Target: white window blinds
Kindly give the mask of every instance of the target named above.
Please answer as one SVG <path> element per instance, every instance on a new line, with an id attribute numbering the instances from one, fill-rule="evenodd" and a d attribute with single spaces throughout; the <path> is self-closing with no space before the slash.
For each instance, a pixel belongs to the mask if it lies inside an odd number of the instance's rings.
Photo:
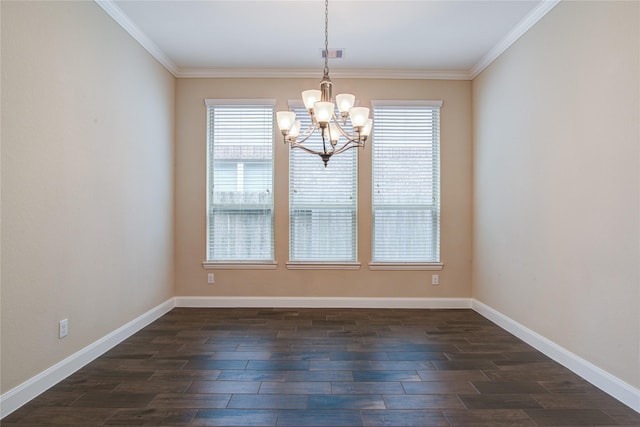
<path id="1" fill-rule="evenodd" d="M 321 158 L 299 149 L 289 149 L 289 260 L 296 262 L 357 262 L 357 150 L 353 149 L 331 158 L 326 169 Z M 302 129 L 306 129 L 310 124 L 310 117 L 304 107 L 293 107 L 297 117 L 302 123 Z M 322 149 L 322 139 L 318 131 L 303 144 L 316 149 Z"/>
<path id="2" fill-rule="evenodd" d="M 440 261 L 440 186 L 439 155 L 439 121 L 441 101 L 429 102 L 408 102 L 404 103 L 377 101 L 373 103 L 373 138 L 372 145 L 373 167 L 373 245 L 372 262 L 411 263 L 434 263 Z"/>
<path id="3" fill-rule="evenodd" d="M 207 217 L 207 260 L 212 261 L 272 261 L 274 257 L 273 228 L 273 174 L 274 102 L 269 100 L 248 101 L 206 100 L 208 114 L 207 137 L 208 150 L 207 171 L 208 178 Z"/>

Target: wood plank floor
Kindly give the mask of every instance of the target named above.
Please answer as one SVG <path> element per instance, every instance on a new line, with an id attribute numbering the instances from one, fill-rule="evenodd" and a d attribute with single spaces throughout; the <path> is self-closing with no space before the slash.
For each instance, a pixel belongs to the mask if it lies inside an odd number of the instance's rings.
<path id="1" fill-rule="evenodd" d="M 640 415 L 471 310 L 293 309 L 195 309 L 177 308 L 1 421 L 2 426 L 100 426 L 104 425 L 191 426 L 518 426 L 640 426 Z"/>

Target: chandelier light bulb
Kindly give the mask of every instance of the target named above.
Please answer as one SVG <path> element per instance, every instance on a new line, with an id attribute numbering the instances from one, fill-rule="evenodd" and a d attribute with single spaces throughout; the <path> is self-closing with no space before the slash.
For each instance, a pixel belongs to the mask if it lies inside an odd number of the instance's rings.
<path id="1" fill-rule="evenodd" d="M 372 128 L 372 123 L 373 125 L 372 119 L 369 118 L 366 123 L 365 125 L 362 129 L 360 133 L 363 137 L 367 137 L 370 135 Z"/>
<path id="2" fill-rule="evenodd" d="M 284 135 L 288 134 L 294 124 L 295 120 L 295 112 L 287 111 L 277 111 L 276 115 L 278 126 Z"/>
<path id="3" fill-rule="evenodd" d="M 289 138 L 295 139 L 296 138 L 299 136 L 301 128 L 301 122 L 300 120 L 296 120 L 293 125 L 290 131 L 289 132 Z"/>
<path id="4" fill-rule="evenodd" d="M 331 142 L 332 145 L 336 145 L 338 141 L 340 136 L 340 132 L 337 125 L 335 123 L 331 123 L 329 126 L 329 138 Z"/>
<path id="5" fill-rule="evenodd" d="M 352 107 L 349 112 L 349 116 L 353 127 L 357 129 L 365 126 L 369 117 L 369 108 L 363 107 Z"/>
<path id="6" fill-rule="evenodd" d="M 338 94 L 335 99 L 338 109 L 340 113 L 348 113 L 350 109 L 354 107 L 355 101 L 355 95 L 349 94 Z"/>
<path id="7" fill-rule="evenodd" d="M 322 126 L 320 127 L 325 127 L 330 121 L 333 115 L 334 109 L 335 108 L 334 103 L 330 102 L 323 101 L 319 101 L 314 104 L 315 115 L 317 122 Z"/>
<path id="8" fill-rule="evenodd" d="M 314 103 L 321 101 L 321 90 L 311 89 L 313 90 L 306 90 L 301 93 L 304 104 L 307 110 L 314 110 Z"/>

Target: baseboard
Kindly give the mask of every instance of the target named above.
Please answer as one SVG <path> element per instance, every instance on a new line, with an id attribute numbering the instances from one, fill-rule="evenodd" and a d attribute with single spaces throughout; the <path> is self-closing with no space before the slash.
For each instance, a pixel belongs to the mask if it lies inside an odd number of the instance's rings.
<path id="1" fill-rule="evenodd" d="M 404 308 L 431 309 L 452 309 L 471 308 L 471 299 L 467 298 L 393 298 L 371 297 L 223 297 L 200 297 L 178 296 L 175 300 L 175 307 L 198 307 L 202 308 L 209 307 L 226 308 L 253 307 L 300 308 L 389 308 L 400 309 Z"/>
<path id="2" fill-rule="evenodd" d="M 562 347 L 494 309 L 477 300 L 472 299 L 472 308 L 477 312 L 554 360 L 634 410 L 640 413 L 640 389 L 634 387 Z"/>
<path id="3" fill-rule="evenodd" d="M 59 382 L 64 379 L 109 350 L 116 345 L 159 318 L 174 308 L 174 297 L 163 303 L 136 318 L 119 328 L 82 349 L 0 396 L 0 420 Z"/>

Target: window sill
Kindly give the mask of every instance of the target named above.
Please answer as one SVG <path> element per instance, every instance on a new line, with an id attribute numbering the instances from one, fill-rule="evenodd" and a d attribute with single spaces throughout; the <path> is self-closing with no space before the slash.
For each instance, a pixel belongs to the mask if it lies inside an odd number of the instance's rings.
<path id="1" fill-rule="evenodd" d="M 443 269 L 444 265 L 443 263 L 387 263 L 380 262 L 376 263 L 369 263 L 369 270 L 386 270 L 401 271 L 403 270 L 408 271 L 413 270 L 420 271 L 418 270 L 427 271 L 438 271 Z"/>
<path id="2" fill-rule="evenodd" d="M 318 263 L 310 262 L 288 262 L 286 265 L 287 269 L 294 270 L 358 270 L 362 267 L 360 263 L 330 263 L 316 262 Z"/>
<path id="3" fill-rule="evenodd" d="M 277 263 L 272 261 L 262 262 L 224 262 L 206 261 L 202 263 L 205 270 L 221 269 L 234 270 L 249 270 L 272 269 L 277 269 Z"/>

